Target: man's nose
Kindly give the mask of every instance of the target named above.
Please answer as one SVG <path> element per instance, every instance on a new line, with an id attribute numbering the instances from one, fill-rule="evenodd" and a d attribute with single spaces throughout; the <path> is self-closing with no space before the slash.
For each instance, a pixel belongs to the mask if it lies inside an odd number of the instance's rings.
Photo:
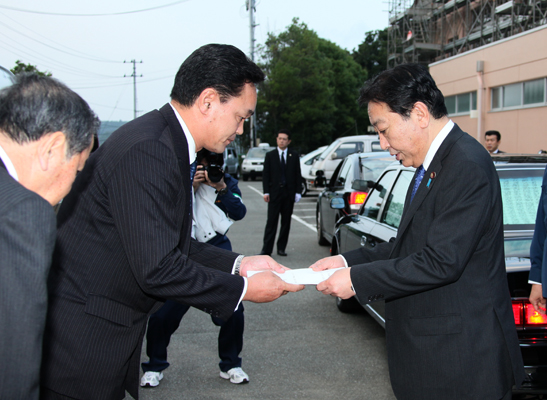
<path id="1" fill-rule="evenodd" d="M 389 144 L 388 142 L 383 135 L 380 134 L 379 136 L 380 140 L 380 145 L 382 149 L 382 150 L 387 151 L 389 148 Z"/>

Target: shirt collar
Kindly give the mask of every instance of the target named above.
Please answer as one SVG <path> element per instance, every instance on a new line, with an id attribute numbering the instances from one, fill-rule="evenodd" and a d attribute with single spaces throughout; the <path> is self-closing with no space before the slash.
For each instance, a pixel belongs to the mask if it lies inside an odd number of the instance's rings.
<path id="1" fill-rule="evenodd" d="M 189 159 L 191 165 L 195 160 L 196 158 L 196 147 L 194 139 L 192 135 L 184 121 L 176 109 L 172 104 L 173 103 L 169 103 L 173 110 L 179 122 L 186 137 L 188 145 Z"/>
<path id="2" fill-rule="evenodd" d="M 445 139 L 448 135 L 454 126 L 454 122 L 450 119 L 445 126 L 441 130 L 437 136 L 436 136 L 431 145 L 422 164 L 425 170 L 427 171 L 436 153 Z"/>
<path id="3" fill-rule="evenodd" d="M 287 147 L 285 150 L 281 150 L 278 146 L 277 148 L 279 156 L 280 158 L 282 154 L 286 154 L 287 150 Z"/>
<path id="4" fill-rule="evenodd" d="M 12 162 L 7 154 L 1 146 L 0 147 L 0 158 L 4 164 L 9 174 L 17 181 L 18 181 L 18 176 L 15 168 Z"/>

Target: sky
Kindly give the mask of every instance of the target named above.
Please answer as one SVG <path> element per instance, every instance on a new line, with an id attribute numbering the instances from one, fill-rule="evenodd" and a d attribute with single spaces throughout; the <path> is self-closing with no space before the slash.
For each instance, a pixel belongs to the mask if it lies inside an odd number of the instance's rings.
<path id="1" fill-rule="evenodd" d="M 250 56 L 250 20 L 245 0 L 98 0 L 92 1 L 70 0 L 20 0 L 16 1 L 0 0 L 0 65 L 9 69 L 14 68 L 16 59 L 36 66 L 40 70 L 49 72 L 82 96 L 103 121 L 129 121 L 134 117 L 134 103 L 133 66 L 136 66 L 137 117 L 168 102 L 174 77 L 181 63 L 196 49 L 208 43 L 224 43 L 234 45 Z M 264 43 L 269 33 L 278 34 L 286 29 L 296 17 L 323 38 L 351 51 L 364 41 L 365 32 L 385 28 L 388 24 L 388 2 L 379 0 L 255 0 L 255 47 Z"/>

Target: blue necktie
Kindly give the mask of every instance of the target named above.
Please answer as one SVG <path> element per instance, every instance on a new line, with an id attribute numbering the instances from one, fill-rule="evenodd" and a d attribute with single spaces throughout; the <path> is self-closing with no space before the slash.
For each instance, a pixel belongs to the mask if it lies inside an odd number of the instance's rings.
<path id="1" fill-rule="evenodd" d="M 411 198 L 410 201 L 412 202 L 414 196 L 424 176 L 425 172 L 423 165 L 421 165 L 417 170 L 417 177 L 416 175 L 414 186 L 411 194 Z"/>
<path id="2" fill-rule="evenodd" d="M 191 182 L 192 182 L 196 171 L 197 165 L 197 160 L 196 160 L 191 164 L 190 165 L 190 174 Z"/>

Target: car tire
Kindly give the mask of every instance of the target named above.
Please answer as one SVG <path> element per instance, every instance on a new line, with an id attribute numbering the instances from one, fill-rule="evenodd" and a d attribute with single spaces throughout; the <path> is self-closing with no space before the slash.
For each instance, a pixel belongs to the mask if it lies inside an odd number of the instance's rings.
<path id="1" fill-rule="evenodd" d="M 249 179 L 249 175 L 243 174 L 242 173 L 242 177 L 243 181 L 247 181 Z"/>
<path id="2" fill-rule="evenodd" d="M 317 209 L 316 218 L 317 236 L 318 244 L 322 246 L 326 246 L 330 244 L 329 243 L 325 237 L 323 235 L 322 222 L 321 217 L 321 213 Z"/>
<path id="3" fill-rule="evenodd" d="M 256 176 L 255 175 L 251 175 L 250 178 L 253 182 L 254 181 L 256 180 Z"/>
<path id="4" fill-rule="evenodd" d="M 302 181 L 302 191 L 301 193 L 302 197 L 306 196 L 307 192 L 307 186 L 305 182 L 306 181 Z"/>
<path id="5" fill-rule="evenodd" d="M 341 299 L 340 297 L 336 297 L 336 304 L 339 311 L 343 313 L 354 313 L 358 312 L 362 310 L 361 306 L 355 298 L 356 297 L 352 297 L 348 299 Z"/>

